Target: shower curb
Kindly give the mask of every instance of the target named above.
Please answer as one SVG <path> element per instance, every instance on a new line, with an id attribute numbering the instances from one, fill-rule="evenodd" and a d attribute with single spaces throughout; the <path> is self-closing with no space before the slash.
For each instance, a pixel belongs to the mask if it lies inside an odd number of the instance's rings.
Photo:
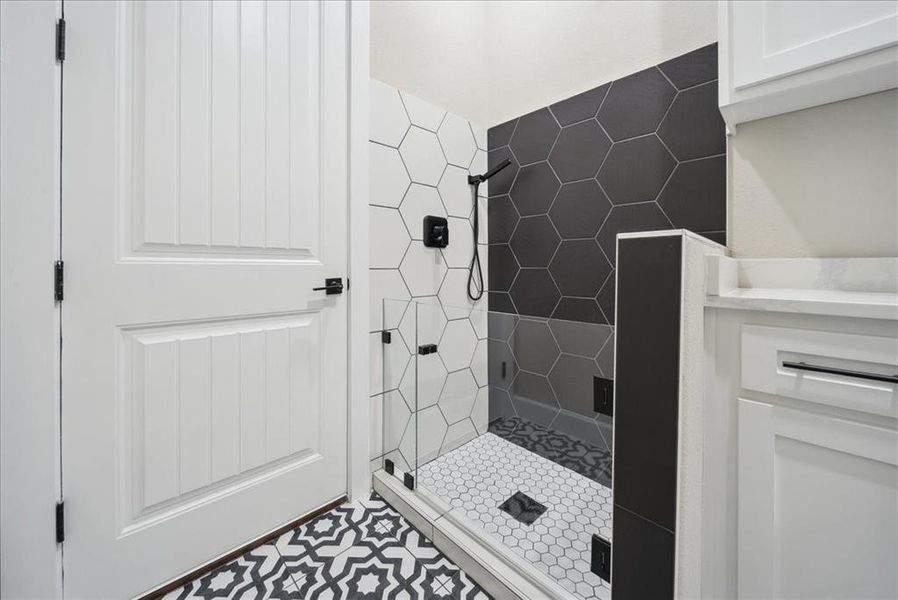
<path id="1" fill-rule="evenodd" d="M 420 531 L 444 554 L 468 574 L 489 594 L 497 600 L 576 600 L 576 597 L 522 558 L 491 540 L 465 517 L 441 501 L 421 489 L 414 491 L 407 489 L 398 478 L 379 470 L 372 475 L 373 489 Z"/>

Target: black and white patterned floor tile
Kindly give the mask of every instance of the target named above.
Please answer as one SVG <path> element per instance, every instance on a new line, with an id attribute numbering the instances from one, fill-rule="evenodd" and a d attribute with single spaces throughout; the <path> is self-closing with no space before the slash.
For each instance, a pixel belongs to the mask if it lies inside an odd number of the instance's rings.
<path id="1" fill-rule="evenodd" d="M 367 500 L 345 504 L 283 535 L 275 542 L 258 547 L 235 560 L 198 578 L 166 596 L 166 600 L 194 598 L 215 599 L 261 599 L 446 600 L 488 599 L 487 594 L 396 511 L 376 495 Z"/>
<path id="2" fill-rule="evenodd" d="M 612 453 L 559 431 L 526 420 L 519 417 L 505 417 L 489 423 L 488 431 L 492 433 L 558 464 L 574 471 L 607 487 L 611 485 Z"/>

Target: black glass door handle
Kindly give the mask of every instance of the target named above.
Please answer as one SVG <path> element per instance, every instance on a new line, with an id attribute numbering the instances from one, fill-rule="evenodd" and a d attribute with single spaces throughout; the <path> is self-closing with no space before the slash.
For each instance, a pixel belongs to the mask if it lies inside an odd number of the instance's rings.
<path id="1" fill-rule="evenodd" d="M 344 286 L 341 278 L 325 278 L 325 285 L 321 287 L 317 287 L 313 288 L 313 291 L 325 291 L 327 295 L 342 294 L 343 292 Z"/>

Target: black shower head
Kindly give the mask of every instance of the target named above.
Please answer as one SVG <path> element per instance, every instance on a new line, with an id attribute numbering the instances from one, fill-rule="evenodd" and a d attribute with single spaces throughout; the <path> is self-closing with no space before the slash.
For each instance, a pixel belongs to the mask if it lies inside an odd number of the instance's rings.
<path id="1" fill-rule="evenodd" d="M 481 183 L 496 175 L 497 173 L 511 164 L 511 159 L 507 159 L 502 162 L 482 175 L 468 176 L 468 184 Z"/>

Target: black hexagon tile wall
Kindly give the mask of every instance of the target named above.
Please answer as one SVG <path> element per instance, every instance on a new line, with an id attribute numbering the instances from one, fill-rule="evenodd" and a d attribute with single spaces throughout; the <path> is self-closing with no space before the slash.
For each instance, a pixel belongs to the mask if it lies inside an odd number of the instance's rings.
<path id="1" fill-rule="evenodd" d="M 516 415 L 610 449 L 611 421 L 592 411 L 592 376 L 613 377 L 615 236 L 622 232 L 686 228 L 725 243 L 725 131 L 717 106 L 717 60 L 716 43 L 595 88 L 491 128 L 487 133 L 489 166 L 510 158 L 512 165 L 490 182 L 488 205 L 489 223 L 490 395 L 490 419 Z M 542 341 L 534 342 L 534 332 L 553 334 Z M 602 343 L 577 344 L 588 338 Z"/>

